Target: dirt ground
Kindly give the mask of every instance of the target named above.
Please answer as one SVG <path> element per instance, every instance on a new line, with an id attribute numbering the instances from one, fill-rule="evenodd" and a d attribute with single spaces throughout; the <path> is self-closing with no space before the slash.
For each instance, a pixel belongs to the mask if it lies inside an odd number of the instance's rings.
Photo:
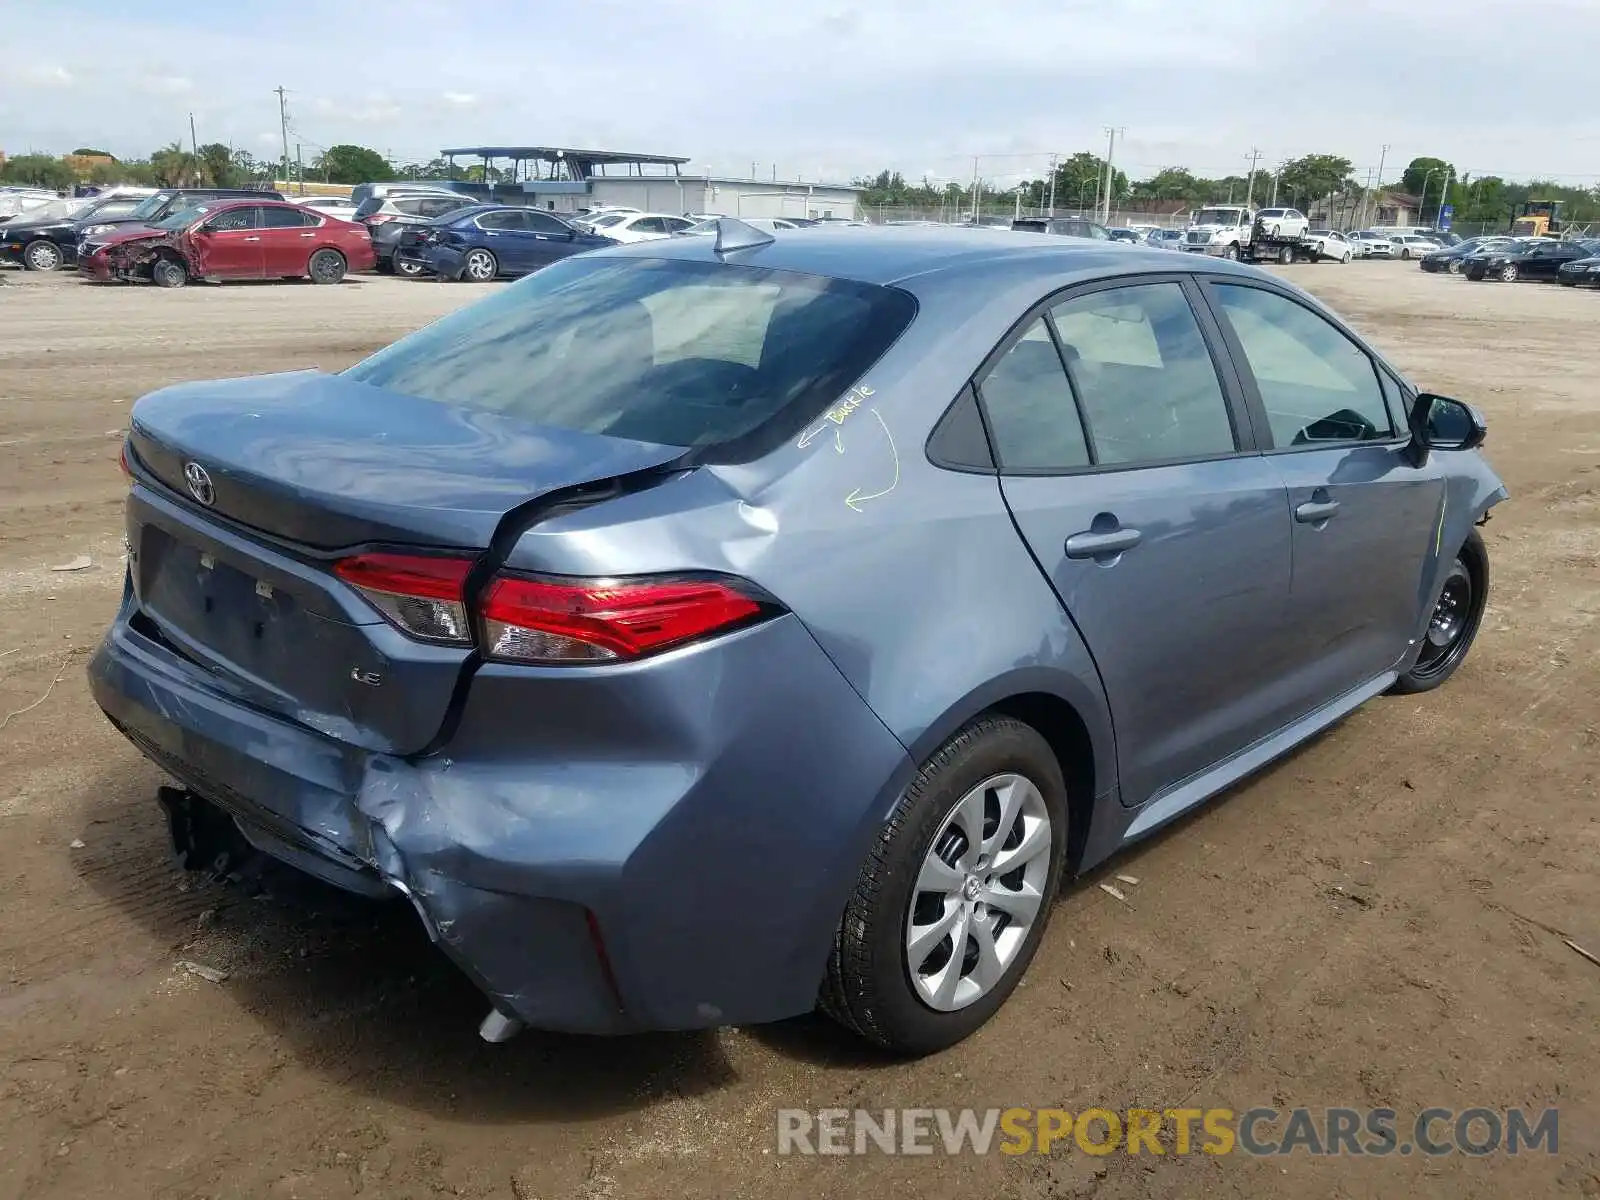
<path id="1" fill-rule="evenodd" d="M 117 290 L 7 271 L 0 289 L 0 1084 L 0 1198 L 197 1197 L 762 1197 L 1431 1197 L 1600 1195 L 1600 969 L 1563 944 L 1565 936 L 1599 953 L 1600 516 L 1600 293 L 1425 276 L 1406 263 L 1291 268 L 1426 386 L 1480 404 L 1492 426 L 1487 451 L 1513 494 L 1485 530 L 1495 577 L 1490 611 L 1474 654 L 1447 688 L 1430 696 L 1380 699 L 1286 761 L 1113 864 L 1140 881 L 1121 904 L 1089 880 L 1067 889 L 1025 985 L 986 1030 L 944 1055 L 915 1064 L 883 1062 L 820 1019 L 709 1034 L 593 1040 L 530 1033 L 497 1047 L 475 1037 L 485 1004 L 431 948 L 406 907 L 375 908 L 275 875 L 261 893 L 185 879 L 168 863 L 154 792 L 163 777 L 103 721 L 85 690 L 84 659 L 112 615 L 121 583 L 119 440 L 135 397 L 169 381 L 317 366 L 334 369 L 482 292 L 466 287 L 370 278 L 344 285 Z M 1408 1117 L 1426 1107 L 1560 1106 L 1559 1153 L 1429 1159 L 1053 1156 L 797 1158 L 776 1153 L 777 1108 L 1187 1105 L 1389 1107 Z M 227 971 L 218 984 L 189 972 L 181 961 Z"/>

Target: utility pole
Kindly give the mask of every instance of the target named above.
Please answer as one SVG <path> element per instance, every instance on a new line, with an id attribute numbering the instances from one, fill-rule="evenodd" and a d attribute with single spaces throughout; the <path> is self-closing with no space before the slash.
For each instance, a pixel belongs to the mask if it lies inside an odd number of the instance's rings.
<path id="1" fill-rule="evenodd" d="M 1054 217 L 1056 179 L 1057 167 L 1057 156 L 1052 154 L 1050 158 L 1049 190 L 1048 203 L 1048 216 Z"/>
<path id="2" fill-rule="evenodd" d="M 1362 196 L 1357 211 L 1357 225 L 1365 226 L 1366 222 L 1369 196 L 1373 186 L 1373 169 L 1369 167 L 1367 171 L 1367 180 L 1362 192 Z"/>
<path id="3" fill-rule="evenodd" d="M 296 169 L 298 188 L 298 194 L 304 195 L 304 170 L 300 144 L 296 142 L 295 151 Z"/>
<path id="4" fill-rule="evenodd" d="M 280 129 L 282 137 L 282 166 L 283 178 L 286 184 L 289 177 L 289 165 L 287 132 L 286 89 L 280 86 L 274 90 L 278 97 L 280 106 Z"/>
<path id="5" fill-rule="evenodd" d="M 1101 223 L 1109 223 L 1114 189 L 1114 150 L 1117 133 L 1126 131 L 1117 127 L 1104 127 L 1108 135 L 1108 144 Z"/>
<path id="6" fill-rule="evenodd" d="M 1247 180 L 1247 192 L 1244 204 L 1246 209 L 1251 208 L 1253 199 L 1253 185 L 1254 177 L 1261 155 L 1260 149 L 1253 147 L 1250 153 L 1251 164 Z"/>
<path id="7" fill-rule="evenodd" d="M 972 193 L 971 224 L 978 225 L 979 191 L 979 156 L 973 155 L 973 176 Z"/>
<path id="8" fill-rule="evenodd" d="M 189 118 L 192 152 L 196 160 L 197 167 L 198 165 L 198 150 L 194 114 L 190 113 Z"/>
<path id="9" fill-rule="evenodd" d="M 1380 161 L 1377 170 L 1376 182 L 1373 189 L 1381 195 L 1383 185 L 1382 181 L 1387 152 L 1391 145 L 1386 143 L 1382 145 L 1380 153 Z"/>

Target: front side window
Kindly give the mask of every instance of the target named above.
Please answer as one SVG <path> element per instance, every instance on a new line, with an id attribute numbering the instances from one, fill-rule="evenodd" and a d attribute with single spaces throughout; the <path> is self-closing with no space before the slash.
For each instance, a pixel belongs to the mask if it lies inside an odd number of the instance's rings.
<path id="1" fill-rule="evenodd" d="M 569 228 L 557 218 L 538 211 L 529 210 L 524 215 L 527 226 L 535 233 L 551 235 L 564 235 L 570 232 Z"/>
<path id="2" fill-rule="evenodd" d="M 218 214 L 204 225 L 206 232 L 217 233 L 258 228 L 262 225 L 258 215 L 260 210 L 254 207 L 246 206 L 227 210 Z"/>
<path id="3" fill-rule="evenodd" d="M 1372 359 L 1331 322 L 1300 304 L 1277 293 L 1242 285 L 1216 284 L 1213 290 L 1240 344 L 1264 406 L 1274 446 L 1279 448 L 1341 442 L 1383 440 L 1395 435 Z"/>
<path id="4" fill-rule="evenodd" d="M 765 450 L 803 427 L 856 382 L 906 328 L 915 315 L 915 300 L 899 289 L 741 265 L 646 259 L 588 261 L 582 256 L 563 260 L 486 300 L 445 317 L 348 369 L 347 377 L 373 386 L 564 429 L 708 450 L 708 457 L 737 462 Z"/>
<path id="5" fill-rule="evenodd" d="M 1067 369 L 1083 410 L 1097 464 L 1120 465 L 1209 458 L 1229 454 L 1237 448 L 1227 404 L 1209 351 L 1181 284 L 1171 282 L 1108 289 L 1068 300 L 1051 308 Z"/>

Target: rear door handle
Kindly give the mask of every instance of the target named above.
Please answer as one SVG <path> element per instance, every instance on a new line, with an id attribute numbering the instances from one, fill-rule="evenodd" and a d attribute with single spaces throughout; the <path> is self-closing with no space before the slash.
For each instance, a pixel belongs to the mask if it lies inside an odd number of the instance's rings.
<path id="1" fill-rule="evenodd" d="M 248 236 L 242 239 L 245 242 L 258 242 L 262 239 L 258 236 Z"/>
<path id="2" fill-rule="evenodd" d="M 1124 527 L 1106 532 L 1083 531 L 1069 536 L 1066 540 L 1064 549 L 1067 557 L 1075 559 L 1096 558 L 1114 556 L 1134 547 L 1140 542 L 1142 535 L 1138 529 Z"/>
<path id="3" fill-rule="evenodd" d="M 1337 514 L 1340 506 L 1338 501 L 1328 500 L 1324 501 L 1308 501 L 1297 506 L 1293 512 L 1297 522 L 1310 524 L 1324 522 Z"/>

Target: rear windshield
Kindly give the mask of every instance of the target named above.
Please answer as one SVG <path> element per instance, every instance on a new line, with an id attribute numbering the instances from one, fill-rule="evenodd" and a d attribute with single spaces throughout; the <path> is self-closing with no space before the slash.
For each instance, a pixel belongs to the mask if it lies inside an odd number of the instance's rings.
<path id="1" fill-rule="evenodd" d="M 673 260 L 573 258 L 556 263 L 393 344 L 344 372 L 351 379 L 394 391 L 565 429 L 704 450 L 708 461 L 745 461 L 765 453 L 805 425 L 856 382 L 906 328 L 915 314 L 915 300 L 899 289 L 746 266 Z"/>

